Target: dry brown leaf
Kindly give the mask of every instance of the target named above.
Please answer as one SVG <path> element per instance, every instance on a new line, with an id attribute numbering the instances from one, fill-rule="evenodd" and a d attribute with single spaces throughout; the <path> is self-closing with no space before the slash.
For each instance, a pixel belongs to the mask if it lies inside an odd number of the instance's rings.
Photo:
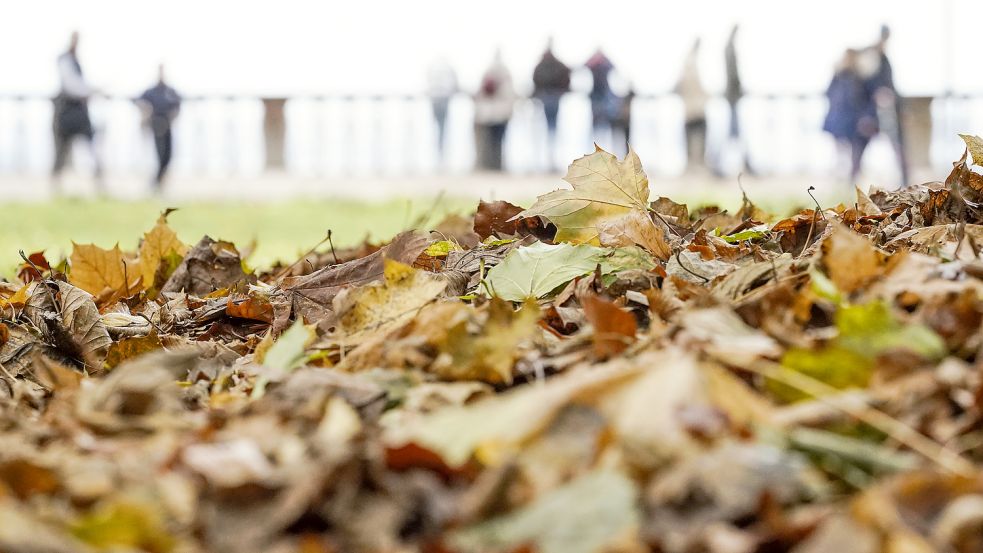
<path id="1" fill-rule="evenodd" d="M 109 250 L 90 244 L 86 245 L 73 243 L 73 251 L 70 258 L 71 270 L 68 280 L 76 286 L 98 298 L 108 297 L 125 297 L 140 290 L 141 273 L 137 264 L 125 258 L 118 245 Z"/>
<path id="2" fill-rule="evenodd" d="M 655 224 L 647 213 L 635 209 L 620 217 L 598 223 L 599 239 L 602 246 L 616 247 L 638 245 L 646 249 L 656 257 L 664 261 L 668 259 L 672 251 L 666 240 L 663 230 Z"/>

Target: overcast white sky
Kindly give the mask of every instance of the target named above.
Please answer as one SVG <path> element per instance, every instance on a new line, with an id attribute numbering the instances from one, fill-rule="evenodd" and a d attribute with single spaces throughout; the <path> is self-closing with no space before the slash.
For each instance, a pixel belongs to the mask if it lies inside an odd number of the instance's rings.
<path id="1" fill-rule="evenodd" d="M 722 49 L 729 27 L 736 21 L 743 26 L 739 44 L 746 87 L 755 92 L 815 92 L 825 89 L 833 64 L 845 47 L 873 43 L 882 21 L 891 25 L 895 34 L 890 48 L 899 87 L 906 94 L 939 93 L 950 83 L 959 91 L 983 91 L 983 75 L 973 61 L 978 23 L 971 12 L 974 0 L 827 0 L 818 3 L 781 0 L 653 0 L 633 2 L 502 0 L 475 2 L 464 0 L 327 0 L 173 0 L 150 2 L 131 0 L 32 0 L 5 3 L 0 21 L 0 93 L 49 93 L 56 89 L 55 61 L 72 29 L 81 31 L 80 57 L 89 80 L 110 93 L 134 94 L 152 82 L 157 61 L 166 62 L 173 83 L 186 94 L 276 94 L 335 92 L 416 92 L 423 89 L 426 66 L 438 55 L 446 55 L 458 70 L 463 87 L 474 88 L 495 47 L 499 44 L 521 90 L 530 85 L 528 76 L 549 34 L 555 37 L 558 54 L 570 64 L 582 63 L 599 43 L 640 92 L 662 92 L 673 86 L 683 53 L 696 35 L 703 37 L 702 67 L 704 83 L 713 90 L 722 86 Z"/>

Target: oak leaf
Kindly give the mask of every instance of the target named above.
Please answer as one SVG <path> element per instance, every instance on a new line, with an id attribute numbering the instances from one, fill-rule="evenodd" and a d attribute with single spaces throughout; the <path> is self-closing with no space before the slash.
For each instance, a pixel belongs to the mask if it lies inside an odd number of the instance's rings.
<path id="1" fill-rule="evenodd" d="M 534 205 L 512 218 L 541 216 L 548 219 L 558 227 L 555 241 L 599 244 L 599 224 L 625 216 L 633 210 L 645 213 L 648 208 L 649 191 L 647 178 L 637 155 L 630 149 L 625 159 L 621 162 L 612 154 L 595 145 L 595 152 L 574 161 L 570 166 L 564 179 L 573 186 L 573 190 L 558 190 L 539 197 Z"/>

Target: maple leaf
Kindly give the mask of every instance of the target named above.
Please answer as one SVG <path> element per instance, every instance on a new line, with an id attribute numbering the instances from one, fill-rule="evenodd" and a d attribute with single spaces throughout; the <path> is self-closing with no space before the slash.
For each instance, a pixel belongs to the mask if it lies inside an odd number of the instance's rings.
<path id="1" fill-rule="evenodd" d="M 614 247 L 638 245 L 645 248 L 661 260 L 668 260 L 671 254 L 671 249 L 661 228 L 657 227 L 646 212 L 633 209 L 627 213 L 617 218 L 600 222 L 597 227 L 599 234 L 598 238 L 601 245 Z"/>
<path id="2" fill-rule="evenodd" d="M 564 179 L 573 186 L 573 190 L 558 190 L 539 197 L 534 205 L 515 216 L 511 220 L 527 217 L 541 216 L 548 219 L 558 227 L 555 241 L 599 244 L 599 224 L 621 218 L 634 210 L 645 213 L 648 208 L 649 190 L 647 177 L 635 152 L 630 149 L 625 159 L 621 162 L 612 154 L 595 145 L 595 152 L 574 161 L 570 166 Z"/>
<path id="3" fill-rule="evenodd" d="M 447 286 L 447 281 L 434 277 L 425 271 L 418 270 L 397 261 L 385 258 L 384 271 L 384 282 L 371 284 L 352 289 L 336 302 L 340 319 L 340 328 L 345 344 L 357 343 L 376 332 L 385 332 L 403 323 L 414 316 L 420 309 L 438 297 Z"/>
<path id="4" fill-rule="evenodd" d="M 156 289 L 163 285 L 187 252 L 188 248 L 177 236 L 167 223 L 167 212 L 161 214 L 153 228 L 145 233 L 139 249 L 140 270 L 143 286 L 148 289 Z"/>
<path id="5" fill-rule="evenodd" d="M 498 265 L 489 270 L 486 280 L 487 287 L 492 295 L 512 301 L 522 301 L 529 298 L 539 298 L 576 277 L 584 275 L 592 271 L 602 259 L 603 250 L 585 245 L 574 246 L 569 244 L 548 245 L 538 242 L 530 246 L 513 249 Z"/>
<path id="6" fill-rule="evenodd" d="M 140 289 L 141 275 L 134 262 L 126 260 L 118 245 L 109 250 L 90 244 L 77 244 L 73 242 L 73 251 L 70 258 L 71 270 L 69 277 L 69 282 L 98 298 L 105 298 L 108 292 L 110 296 L 128 296 L 132 292 Z"/>

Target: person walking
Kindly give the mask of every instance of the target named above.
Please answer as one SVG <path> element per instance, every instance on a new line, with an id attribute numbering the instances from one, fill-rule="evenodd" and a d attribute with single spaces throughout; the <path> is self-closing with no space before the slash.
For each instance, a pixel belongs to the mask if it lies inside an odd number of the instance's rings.
<path id="1" fill-rule="evenodd" d="M 514 108 L 515 96 L 511 74 L 502 61 L 501 50 L 495 52 L 492 63 L 483 75 L 479 89 L 474 99 L 476 144 L 478 168 L 493 171 L 501 171 L 503 167 L 503 146 L 505 133 Z"/>
<path id="2" fill-rule="evenodd" d="M 880 37 L 878 42 L 865 50 L 864 55 L 871 58 L 870 65 L 876 67 L 867 78 L 867 88 L 871 90 L 876 107 L 877 116 L 880 130 L 884 132 L 890 141 L 896 153 L 902 186 L 909 184 L 909 166 L 906 153 L 902 119 L 902 100 L 896 88 L 893 77 L 893 68 L 886 52 L 887 44 L 891 34 L 889 26 L 883 25 L 880 31 Z"/>
<path id="3" fill-rule="evenodd" d="M 617 118 L 621 107 L 618 97 L 611 88 L 610 77 L 615 68 L 610 60 L 599 47 L 584 65 L 590 71 L 592 78 L 592 86 L 589 96 L 591 104 L 594 140 L 600 142 L 608 142 L 599 138 L 600 133 L 610 133 L 612 121 Z"/>
<path id="4" fill-rule="evenodd" d="M 153 135 L 158 162 L 158 169 L 153 179 L 153 187 L 156 194 L 162 190 L 162 183 L 168 169 L 172 156 L 173 149 L 172 130 L 173 123 L 180 110 L 181 99 L 175 89 L 168 85 L 165 79 L 164 65 L 159 65 L 158 70 L 158 81 L 154 86 L 146 90 L 137 100 L 144 111 L 144 120 Z"/>
<path id="5" fill-rule="evenodd" d="M 876 110 L 869 82 L 862 77 L 858 66 L 859 58 L 859 50 L 849 49 L 845 53 L 826 92 L 829 107 L 822 129 L 831 134 L 837 142 L 841 157 L 849 157 L 849 180 L 851 185 L 855 184 L 860 171 L 863 155 L 869 142 L 878 131 Z"/>
<path id="6" fill-rule="evenodd" d="M 707 125 L 705 110 L 708 98 L 699 76 L 698 59 L 700 41 L 697 37 L 683 63 L 682 71 L 675 91 L 682 101 L 684 110 L 684 133 L 687 156 L 687 171 L 706 167 L 705 159 L 706 151 Z"/>
<path id="7" fill-rule="evenodd" d="M 534 86 L 533 97 L 539 101 L 544 111 L 547 131 L 547 138 L 548 166 L 550 170 L 556 170 L 556 133 L 560 103 L 564 94 L 570 91 L 571 69 L 557 58 L 553 52 L 553 41 L 550 37 L 545 51 L 533 72 L 533 82 Z"/>
<path id="8" fill-rule="evenodd" d="M 459 89 L 457 75 L 452 66 L 443 58 L 438 58 L 430 67 L 427 74 L 428 92 L 437 132 L 437 151 L 440 165 L 445 164 L 445 149 L 447 118 L 451 101 Z"/>
<path id="9" fill-rule="evenodd" d="M 88 99 L 99 92 L 85 80 L 77 54 L 79 39 L 79 32 L 73 32 L 70 37 L 68 49 L 57 58 L 57 66 L 60 84 L 59 92 L 54 100 L 53 130 L 55 155 L 52 171 L 52 187 L 55 192 L 60 191 L 62 173 L 70 155 L 73 143 L 76 138 L 83 138 L 87 144 L 94 163 L 94 174 L 97 187 L 103 189 L 102 175 L 102 163 L 94 141 L 94 132 L 89 113 Z"/>
<path id="10" fill-rule="evenodd" d="M 728 136 L 728 142 L 736 142 L 741 156 L 741 162 L 746 173 L 753 175 L 754 173 L 749 163 L 746 145 L 742 135 L 738 107 L 745 93 L 739 69 L 736 43 L 739 30 L 739 26 L 735 24 L 732 28 L 725 47 L 724 56 L 726 77 L 724 93 L 724 97 L 729 107 L 730 120 Z M 723 173 L 720 161 L 718 158 L 715 169 L 719 174 Z"/>

